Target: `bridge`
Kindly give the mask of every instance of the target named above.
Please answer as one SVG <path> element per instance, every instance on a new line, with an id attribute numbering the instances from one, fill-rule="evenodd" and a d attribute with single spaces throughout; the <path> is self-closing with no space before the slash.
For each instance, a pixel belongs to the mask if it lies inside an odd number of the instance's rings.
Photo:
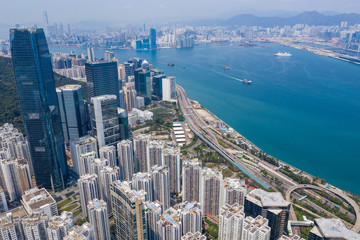
<path id="1" fill-rule="evenodd" d="M 319 191 L 325 190 L 330 192 L 336 195 L 346 201 L 353 208 L 355 212 L 356 220 L 355 224 L 353 226 L 352 230 L 357 233 L 360 231 L 360 208 L 358 204 L 351 198 L 341 191 L 335 189 L 327 188 L 323 186 L 318 186 L 307 184 L 302 184 L 291 187 L 287 190 L 286 195 L 286 200 L 290 202 L 291 202 L 291 198 L 290 197 L 292 192 L 298 189 L 310 189 L 321 190 Z M 291 208 L 292 213 L 291 214 L 292 216 L 296 216 L 295 215 L 293 208 Z"/>

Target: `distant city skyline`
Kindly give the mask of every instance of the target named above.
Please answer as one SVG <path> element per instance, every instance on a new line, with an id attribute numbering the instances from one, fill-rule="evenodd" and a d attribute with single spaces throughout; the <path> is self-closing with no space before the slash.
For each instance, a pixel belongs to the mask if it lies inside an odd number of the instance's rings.
<path id="1" fill-rule="evenodd" d="M 177 21 L 201 19 L 228 18 L 241 13 L 249 13 L 261 16 L 286 16 L 306 11 L 349 13 L 356 12 L 355 10 L 360 8 L 360 2 L 353 0 L 320 0 L 316 1 L 306 0 L 301 1 L 291 0 L 275 0 L 271 1 L 263 0 L 223 0 L 225 1 L 214 0 L 202 1 L 204 0 L 194 1 L 187 0 L 181 1 L 172 1 L 154 0 L 150 3 L 143 0 L 127 1 L 104 0 L 106 1 L 85 0 L 71 1 L 68 0 L 51 2 L 44 0 L 38 0 L 35 2 L 31 2 L 23 0 L 17 0 L 13 1 L 4 1 L 1 5 L 3 10 L 0 19 L 0 24 L 28 24 L 43 23 L 43 11 L 47 11 L 50 23 L 56 22 L 73 23 L 81 21 L 98 21 L 106 23 L 119 24 L 127 24 L 131 23 L 136 24 L 143 22 L 154 24 Z"/>

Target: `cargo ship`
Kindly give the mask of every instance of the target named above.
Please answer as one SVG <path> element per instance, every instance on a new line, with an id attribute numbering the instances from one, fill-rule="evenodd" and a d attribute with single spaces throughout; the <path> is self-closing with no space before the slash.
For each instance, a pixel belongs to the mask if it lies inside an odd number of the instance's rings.
<path id="1" fill-rule="evenodd" d="M 168 66 L 174 66 L 174 62 L 170 62 L 169 61 Z"/>
<path id="2" fill-rule="evenodd" d="M 250 85 L 252 82 L 252 81 L 245 79 L 244 78 L 243 83 L 246 84 Z"/>
<path id="3" fill-rule="evenodd" d="M 227 70 L 231 69 L 230 68 L 229 66 L 224 65 L 224 69 Z"/>

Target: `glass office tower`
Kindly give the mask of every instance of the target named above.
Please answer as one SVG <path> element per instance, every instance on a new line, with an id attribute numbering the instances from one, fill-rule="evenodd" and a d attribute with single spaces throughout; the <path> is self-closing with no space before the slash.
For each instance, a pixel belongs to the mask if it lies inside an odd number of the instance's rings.
<path id="1" fill-rule="evenodd" d="M 145 105 L 149 105 L 151 102 L 151 82 L 150 71 L 148 71 L 142 68 L 140 68 L 135 71 L 135 88 L 139 96 L 141 96 L 145 98 Z"/>
<path id="2" fill-rule="evenodd" d="M 151 49 L 155 49 L 157 48 L 156 37 L 156 30 L 153 28 L 151 28 L 150 31 L 150 47 Z"/>
<path id="3" fill-rule="evenodd" d="M 119 101 L 120 97 L 119 96 L 119 89 L 123 86 L 119 86 L 118 71 L 117 66 L 117 62 L 95 62 L 93 63 L 86 63 L 85 66 L 86 80 L 87 78 L 88 95 L 89 99 L 99 96 L 104 95 L 115 95 Z M 120 106 L 120 103 L 117 104 Z"/>
<path id="4" fill-rule="evenodd" d="M 63 189 L 68 175 L 64 145 L 64 139 L 58 101 L 55 89 L 55 85 L 51 62 L 51 58 L 43 29 L 10 29 L 10 40 L 13 68 L 15 76 L 18 95 L 19 99 L 27 137 L 29 144 L 33 165 L 36 183 L 39 188 L 43 187 L 57 191 Z"/>

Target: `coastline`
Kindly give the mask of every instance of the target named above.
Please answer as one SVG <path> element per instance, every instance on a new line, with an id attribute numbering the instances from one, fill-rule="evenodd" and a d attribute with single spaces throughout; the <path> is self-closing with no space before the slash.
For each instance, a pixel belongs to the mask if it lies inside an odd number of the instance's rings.
<path id="1" fill-rule="evenodd" d="M 360 65 L 360 59 L 355 58 L 349 55 L 334 52 L 330 50 L 304 45 L 300 43 L 295 43 L 288 41 L 273 39 L 267 39 L 271 42 L 282 45 L 283 46 L 289 47 L 313 53 L 317 55 L 324 56 L 332 58 L 351 63 L 355 64 Z"/>

